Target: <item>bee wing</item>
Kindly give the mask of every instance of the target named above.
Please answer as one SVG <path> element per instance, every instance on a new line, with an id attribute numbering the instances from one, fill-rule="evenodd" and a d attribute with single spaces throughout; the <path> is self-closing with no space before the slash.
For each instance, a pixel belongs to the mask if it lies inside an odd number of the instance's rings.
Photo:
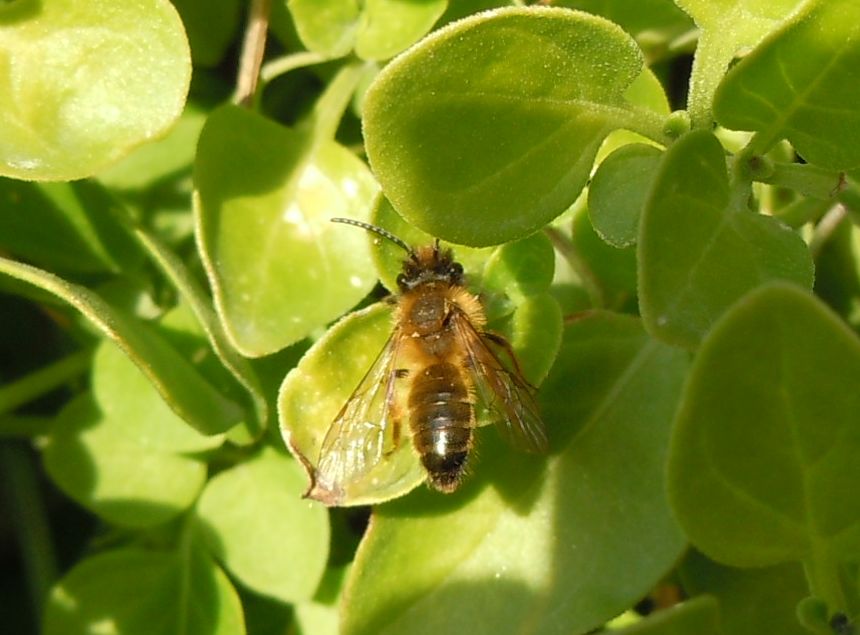
<path id="1" fill-rule="evenodd" d="M 400 442 L 400 433 L 396 428 L 401 425 L 397 397 L 397 360 L 400 337 L 399 330 L 395 330 L 366 374 L 333 421 L 328 430 L 322 444 L 312 486 L 307 495 L 326 504 L 340 505 L 348 494 L 349 487 L 361 481 L 383 458 L 386 454 L 393 451 Z"/>
<path id="2" fill-rule="evenodd" d="M 542 453 L 548 450 L 548 442 L 544 426 L 531 388 L 517 371 L 507 369 L 487 343 L 485 337 L 474 327 L 466 314 L 456 309 L 452 317 L 457 334 L 467 353 L 467 359 L 479 400 L 495 417 L 498 430 L 508 443 L 527 452 Z"/>

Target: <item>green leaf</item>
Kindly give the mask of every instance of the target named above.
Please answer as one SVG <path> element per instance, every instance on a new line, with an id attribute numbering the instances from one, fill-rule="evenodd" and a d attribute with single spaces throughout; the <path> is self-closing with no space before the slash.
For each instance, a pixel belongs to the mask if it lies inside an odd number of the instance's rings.
<path id="1" fill-rule="evenodd" d="M 309 349 L 297 366 L 286 376 L 279 393 L 279 414 L 284 441 L 297 458 L 306 466 L 316 466 L 322 441 L 332 422 L 382 349 L 393 329 L 391 311 L 385 305 L 377 304 L 342 319 Z M 375 504 L 405 494 L 424 481 L 425 475 L 410 443 L 402 443 L 398 449 L 360 481 L 354 482 L 339 505 Z"/>
<path id="2" fill-rule="evenodd" d="M 741 570 L 718 565 L 692 549 L 680 567 L 680 573 L 686 593 L 695 595 L 706 593 L 716 597 L 719 601 L 721 622 L 726 633 L 733 635 L 758 635 L 768 632 L 784 635 L 808 635 L 807 631 L 799 624 L 795 612 L 795 607 L 809 592 L 801 567 L 793 563 L 772 567 Z"/>
<path id="3" fill-rule="evenodd" d="M 727 308 L 748 291 L 770 280 L 784 279 L 811 289 L 813 276 L 813 264 L 807 246 L 800 237 L 776 219 L 738 208 L 732 202 L 724 152 L 716 138 L 707 131 L 695 131 L 683 137 L 667 151 L 660 165 L 641 219 L 638 250 L 640 309 L 648 331 L 670 343 L 693 348 Z"/>
<path id="4" fill-rule="evenodd" d="M 669 465 L 670 493 L 674 509 L 692 542 L 713 560 L 735 566 L 765 566 L 800 559 L 816 567 L 824 560 L 854 558 L 860 551 L 860 518 L 852 498 L 860 467 L 856 459 L 860 437 L 856 424 L 860 403 L 860 341 L 839 319 L 808 293 L 786 284 L 772 284 L 750 293 L 729 310 L 703 342 L 693 368 L 677 418 Z"/>
<path id="5" fill-rule="evenodd" d="M 563 331 L 563 318 L 560 306 L 553 296 L 548 293 L 540 293 L 526 298 L 518 305 L 513 315 L 510 331 L 510 343 L 518 355 L 518 362 L 524 377 L 534 385 L 539 385 L 547 376 L 555 360 L 561 344 Z"/>
<path id="6" fill-rule="evenodd" d="M 204 434 L 210 435 L 225 431 L 239 422 L 243 415 L 241 407 L 221 394 L 200 376 L 194 368 L 155 332 L 145 324 L 113 308 L 96 294 L 84 287 L 70 283 L 40 269 L 0 257 L 0 273 L 52 294 L 82 313 L 91 323 L 123 350 L 149 379 L 172 409 L 189 424 Z"/>
<path id="7" fill-rule="evenodd" d="M 588 191 L 588 204 L 589 216 L 594 229 L 604 241 L 613 246 L 621 248 L 635 244 L 638 234 L 640 215 L 663 153 L 653 146 L 638 143 L 622 146 L 611 154 L 601 163 L 593 177 Z"/>
<path id="8" fill-rule="evenodd" d="M 714 107 L 718 121 L 726 127 L 758 132 L 752 147 L 763 153 L 782 138 L 788 139 L 806 161 L 823 167 L 840 170 L 857 166 L 860 162 L 860 109 L 855 77 L 856 68 L 860 65 L 860 5 L 853 0 L 819 0 L 808 3 L 804 11 L 794 20 L 765 42 L 730 71 L 717 92 Z"/>
<path id="9" fill-rule="evenodd" d="M 360 231 L 346 231 L 328 220 L 335 215 L 366 220 L 377 188 L 366 166 L 342 146 L 324 139 L 315 140 L 241 109 L 227 105 L 211 114 L 201 135 L 194 176 L 197 195 L 198 236 L 221 320 L 233 345 L 246 356 L 259 356 L 275 352 L 301 339 L 346 311 L 367 294 L 375 282 L 366 239 Z"/>
<path id="10" fill-rule="evenodd" d="M 523 239 L 503 245 L 491 253 L 485 264 L 481 281 L 482 288 L 498 289 L 504 292 L 514 303 L 519 304 L 526 298 L 542 293 L 548 290 L 553 279 L 554 271 L 554 251 L 551 243 L 545 234 L 538 233 Z"/>
<path id="11" fill-rule="evenodd" d="M 360 58 L 368 60 L 384 60 L 390 58 L 405 49 L 426 34 L 448 6 L 447 0 L 366 0 L 360 3 L 353 0 L 289 0 L 288 5 L 303 44 L 312 51 L 331 57 L 342 57 L 354 48 Z"/>
<path id="12" fill-rule="evenodd" d="M 379 635 L 463 632 L 479 634 L 584 632 L 599 625 L 640 598 L 672 566 L 685 544 L 670 514 L 662 485 L 671 419 L 685 369 L 684 354 L 648 339 L 635 319 L 600 314 L 576 323 L 568 330 L 558 359 L 540 392 L 554 456 L 548 460 L 515 451 L 500 441 L 492 428 L 479 429 L 474 472 L 454 495 L 445 496 L 423 489 L 377 509 L 359 552 L 344 597 L 342 628 L 344 635 Z M 421 562 L 423 566 L 404 566 L 405 562 Z M 575 428 L 581 433 L 571 440 Z"/>
<path id="13" fill-rule="evenodd" d="M 662 120 L 654 113 L 630 107 L 623 95 L 640 72 L 642 63 L 639 47 L 619 27 L 601 18 L 561 9 L 531 7 L 502 9 L 473 16 L 437 31 L 384 68 L 368 92 L 364 107 L 364 130 L 368 156 L 388 199 L 409 222 L 432 234 L 457 243 L 479 246 L 503 243 L 530 234 L 569 208 L 586 182 L 598 147 L 611 130 L 624 126 L 662 139 Z"/>
<path id="14" fill-rule="evenodd" d="M 103 414 L 112 421 L 117 432 L 144 448 L 150 448 L 157 451 L 196 452 L 218 447 L 223 441 L 223 435 L 206 436 L 192 428 L 171 409 L 146 376 L 120 348 L 107 340 L 102 340 L 93 360 L 91 381 L 95 400 Z"/>
<path id="15" fill-rule="evenodd" d="M 310 599 L 319 584 L 327 561 L 329 542 L 328 512 L 320 505 L 309 503 L 300 497 L 305 486 L 302 471 L 298 464 L 272 449 L 266 448 L 257 456 L 220 473 L 208 482 L 197 508 L 197 517 L 211 551 L 238 580 L 254 591 L 291 603 Z"/>
<path id="16" fill-rule="evenodd" d="M 675 0 L 678 5 L 692 16 L 701 31 L 698 42 L 691 75 L 688 105 L 694 126 L 698 128 L 711 128 L 711 109 L 715 92 L 732 59 L 742 50 L 753 47 L 791 15 L 794 9 L 802 4 L 802 0 Z"/>
<path id="17" fill-rule="evenodd" d="M 52 479 L 66 494 L 107 521 L 121 526 L 132 527 L 148 527 L 161 524 L 175 517 L 193 504 L 206 479 L 206 465 L 200 461 L 155 448 L 138 438 L 129 437 L 123 421 L 102 413 L 90 396 L 84 396 L 71 402 L 59 415 L 48 438 L 44 453 L 45 468 Z"/>
<path id="18" fill-rule="evenodd" d="M 726 632 L 735 635 L 739 635 L 740 631 L 724 630 L 720 627 L 721 621 L 721 610 L 713 598 L 705 596 L 689 600 L 668 609 L 657 611 L 638 623 L 629 627 L 611 631 L 618 635 L 721 635 Z"/>
<path id="19" fill-rule="evenodd" d="M 177 553 L 145 551 L 138 549 L 121 549 L 85 559 L 76 565 L 54 588 L 48 600 L 43 630 L 44 635 L 173 635 L 188 633 L 212 635 L 245 635 L 241 603 L 230 581 L 216 565 L 192 544 Z"/>
<path id="20" fill-rule="evenodd" d="M 693 29 L 694 25 L 688 16 L 670 0 L 638 0 L 632 3 L 627 0 L 560 0 L 555 2 L 553 6 L 562 6 L 585 11 L 604 17 L 618 24 L 635 37 L 646 52 L 650 49 L 655 49 L 655 53 L 661 49 L 665 50 L 672 40 Z"/>
<path id="21" fill-rule="evenodd" d="M 435 22 L 447 8 L 448 0 L 427 0 L 402 2 L 402 0 L 365 0 L 356 36 L 355 51 L 360 58 L 371 60 L 384 60 L 392 57 L 417 41 L 429 32 Z"/>
<path id="22" fill-rule="evenodd" d="M 135 269 L 142 263 L 142 252 L 130 239 L 112 214 L 116 203 L 102 188 L 91 182 L 83 181 L 71 183 L 29 183 L 0 177 L 0 248 L 20 258 L 55 271 L 74 273 L 115 272 Z"/>
<path id="23" fill-rule="evenodd" d="M 287 4 L 302 43 L 310 50 L 332 58 L 346 55 L 354 47 L 355 33 L 361 9 L 357 0 L 288 0 Z"/>
<path id="24" fill-rule="evenodd" d="M 0 126 L 5 131 L 0 149 L 0 174 L 28 180 L 70 180 L 89 176 L 110 165 L 138 145 L 165 132 L 182 111 L 190 79 L 190 55 L 181 20 L 167 0 L 136 0 L 117 3 L 110 0 L 53 0 L 49 2 L 22 1 L 0 13 Z"/>

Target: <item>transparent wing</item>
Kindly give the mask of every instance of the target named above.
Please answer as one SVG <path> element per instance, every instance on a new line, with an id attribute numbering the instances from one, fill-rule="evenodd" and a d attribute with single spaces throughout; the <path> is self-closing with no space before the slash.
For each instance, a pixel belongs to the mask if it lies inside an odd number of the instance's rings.
<path id="1" fill-rule="evenodd" d="M 455 330 L 466 351 L 468 362 L 479 401 L 493 416 L 498 429 L 505 440 L 513 446 L 528 452 L 541 453 L 548 450 L 548 440 L 531 388 L 516 370 L 507 369 L 488 345 L 484 335 L 477 331 L 463 311 L 455 309 L 452 318 Z"/>
<path id="2" fill-rule="evenodd" d="M 312 486 L 307 496 L 328 504 L 339 504 L 350 484 L 360 480 L 400 443 L 401 413 L 397 403 L 397 361 L 400 335 L 396 328 L 368 371 L 330 426 L 322 443 Z"/>

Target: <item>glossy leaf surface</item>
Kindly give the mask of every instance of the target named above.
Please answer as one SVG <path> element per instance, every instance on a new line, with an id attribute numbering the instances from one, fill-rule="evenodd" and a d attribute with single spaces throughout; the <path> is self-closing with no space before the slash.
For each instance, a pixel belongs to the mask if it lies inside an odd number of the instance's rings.
<path id="1" fill-rule="evenodd" d="M 329 530 L 327 513 L 320 504 L 301 499 L 305 486 L 302 470 L 296 462 L 271 449 L 264 449 L 259 455 L 217 475 L 208 482 L 197 507 L 197 517 L 209 548 L 231 573 L 245 585 L 259 593 L 292 603 L 308 599 L 314 594 L 324 570 L 328 554 Z"/>
<path id="2" fill-rule="evenodd" d="M 715 561 L 736 566 L 763 566 L 797 560 L 813 564 L 860 553 L 860 519 L 856 505 L 848 504 L 858 475 L 857 451 L 860 440 L 857 415 L 860 404 L 860 340 L 825 307 L 801 289 L 781 284 L 767 286 L 744 297 L 723 317 L 703 343 L 692 370 L 678 416 L 669 465 L 671 502 L 691 542 Z"/>
<path id="3" fill-rule="evenodd" d="M 375 281 L 365 238 L 360 231 L 345 231 L 328 221 L 336 215 L 366 220 L 377 187 L 365 165 L 342 146 L 327 140 L 316 140 L 235 107 L 224 107 L 210 116 L 201 136 L 194 176 L 197 193 L 198 234 L 218 308 L 229 338 L 240 352 L 251 357 L 272 353 L 307 336 L 311 331 L 336 318 L 366 295 Z"/>
<path id="4" fill-rule="evenodd" d="M 813 265 L 807 246 L 798 235 L 775 219 L 733 207 L 723 148 L 712 134 L 701 131 L 688 134 L 669 149 L 662 160 L 640 223 L 639 244 L 639 280 L 640 308 L 648 331 L 670 343 L 693 348 L 726 308 L 748 291 L 769 280 L 782 279 L 810 288 L 813 280 Z"/>
<path id="5" fill-rule="evenodd" d="M 190 58 L 187 41 L 178 15 L 167 0 L 130 0 L 119 3 L 108 0 L 55 0 L 43 2 L 28 0 L 14 3 L 0 12 L 0 56 L 4 61 L 0 75 L 0 123 L 4 130 L 4 140 L 0 147 L 0 174 L 30 180 L 70 180 L 90 176 L 128 153 L 132 148 L 165 132 L 182 111 L 190 78 Z"/>
<path id="6" fill-rule="evenodd" d="M 479 428 L 473 472 L 457 493 L 447 497 L 423 489 L 377 509 L 368 534 L 359 550 L 346 593 L 342 629 L 346 635 L 455 632 L 462 630 L 478 634 L 584 632 L 615 615 L 659 579 L 683 548 L 683 540 L 671 517 L 661 482 L 671 419 L 685 367 L 684 354 L 649 339 L 635 320 L 600 314 L 569 327 L 557 361 L 539 394 L 549 429 L 552 455 L 549 459 L 519 453 L 497 439 L 494 428 Z M 421 560 L 423 566 L 403 567 L 403 563 Z"/>
<path id="7" fill-rule="evenodd" d="M 855 72 L 860 62 L 860 5 L 852 0 L 819 0 L 809 3 L 806 10 L 732 69 L 718 90 L 715 103 L 715 113 L 720 123 L 730 128 L 759 132 L 756 148 L 762 152 L 783 138 L 788 139 L 806 161 L 825 167 L 840 170 L 860 165 L 860 101 Z"/>
<path id="8" fill-rule="evenodd" d="M 369 159 L 388 199 L 407 220 L 434 235 L 458 243 L 476 246 L 496 244 L 528 235 L 564 211 L 582 190 L 600 143 L 613 128 L 655 121 L 626 104 L 624 92 L 641 71 L 641 54 L 632 39 L 612 23 L 591 15 L 562 9 L 512 8 L 476 15 L 441 29 L 386 67 L 368 91 L 364 108 L 364 131 Z"/>

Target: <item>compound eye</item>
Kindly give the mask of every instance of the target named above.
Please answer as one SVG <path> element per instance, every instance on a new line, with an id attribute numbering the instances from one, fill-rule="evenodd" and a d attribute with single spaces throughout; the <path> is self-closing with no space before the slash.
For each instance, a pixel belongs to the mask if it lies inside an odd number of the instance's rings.
<path id="1" fill-rule="evenodd" d="M 450 268 L 451 273 L 457 276 L 461 276 L 464 272 L 463 266 L 458 262 L 453 262 Z"/>
<path id="2" fill-rule="evenodd" d="M 402 273 L 397 275 L 396 280 L 397 285 L 401 288 L 405 288 L 406 286 L 406 276 Z"/>

